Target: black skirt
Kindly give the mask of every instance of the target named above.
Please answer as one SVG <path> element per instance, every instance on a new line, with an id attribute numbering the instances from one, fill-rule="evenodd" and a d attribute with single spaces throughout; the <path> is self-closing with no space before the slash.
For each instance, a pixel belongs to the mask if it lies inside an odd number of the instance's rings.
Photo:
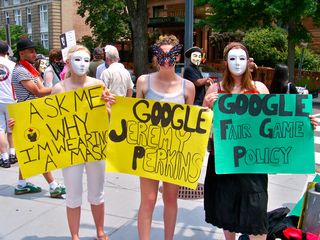
<path id="1" fill-rule="evenodd" d="M 204 200 L 205 218 L 206 222 L 228 231 L 252 235 L 256 235 L 267 234 L 268 230 L 267 208 L 268 196 L 267 190 L 268 182 L 268 178 L 267 174 L 233 174 L 217 175 L 215 172 L 214 159 L 214 155 L 209 156 L 204 188 Z"/>

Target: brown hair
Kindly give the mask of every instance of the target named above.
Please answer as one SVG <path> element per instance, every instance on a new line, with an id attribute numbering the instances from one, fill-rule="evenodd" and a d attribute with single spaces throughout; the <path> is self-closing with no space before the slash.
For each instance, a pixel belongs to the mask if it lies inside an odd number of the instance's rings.
<path id="1" fill-rule="evenodd" d="M 60 49 L 55 48 L 51 50 L 50 49 L 49 56 L 49 60 L 50 62 L 54 62 L 54 60 L 61 60 L 62 58 L 62 54 Z"/>
<path id="2" fill-rule="evenodd" d="M 231 74 L 228 67 L 226 67 L 224 73 L 224 77 L 222 83 L 223 90 L 229 93 L 233 90 L 234 84 Z M 242 89 L 250 90 L 254 90 L 256 89 L 254 85 L 252 83 L 252 79 L 248 66 L 248 64 L 246 70 L 243 74 L 241 83 Z M 239 42 L 230 42 L 224 49 L 223 55 L 224 61 L 227 61 L 227 57 L 230 50 L 233 49 L 241 49 L 245 51 L 247 56 L 247 60 L 249 57 L 248 51 L 244 45 Z"/>
<path id="3" fill-rule="evenodd" d="M 163 45 L 170 45 L 175 46 L 179 44 L 179 40 L 176 36 L 172 35 L 161 35 L 157 41 L 156 41 L 155 45 L 157 45 L 159 47 Z"/>

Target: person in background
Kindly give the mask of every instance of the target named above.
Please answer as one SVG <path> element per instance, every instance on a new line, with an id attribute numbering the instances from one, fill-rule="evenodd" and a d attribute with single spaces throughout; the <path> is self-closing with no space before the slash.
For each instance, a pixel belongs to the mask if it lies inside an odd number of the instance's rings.
<path id="1" fill-rule="evenodd" d="M 91 62 L 90 63 L 89 67 L 88 76 L 95 78 L 96 78 L 96 72 L 97 68 L 100 64 L 104 63 L 104 52 L 102 48 L 98 47 L 96 47 L 93 51 L 93 58 Z"/>
<path id="2" fill-rule="evenodd" d="M 277 64 L 275 68 L 274 75 L 272 81 L 270 85 L 270 93 L 276 93 L 283 94 L 287 93 L 294 94 L 298 94 L 298 92 L 295 86 L 290 82 L 289 81 L 289 73 L 288 66 L 284 64 Z"/>
<path id="3" fill-rule="evenodd" d="M 102 63 L 97 67 L 96 72 L 96 78 L 100 80 L 101 80 L 101 76 L 102 72 L 108 68 L 109 66 L 106 61 L 107 60 L 105 57 L 105 62 Z M 106 45 L 106 47 L 111 46 L 113 45 Z M 105 52 L 105 49 L 104 50 Z"/>
<path id="4" fill-rule="evenodd" d="M 110 90 L 111 93 L 117 96 L 121 96 L 132 97 L 133 93 L 133 87 L 134 85 L 131 79 L 131 76 L 128 70 L 124 66 L 123 64 L 119 63 L 120 58 L 119 57 L 119 53 L 116 47 L 108 44 L 105 48 L 105 62 L 110 66 L 101 73 L 101 79 L 104 83 L 106 87 Z"/>
<path id="5" fill-rule="evenodd" d="M 43 77 L 45 87 L 51 87 L 53 86 L 60 81 L 60 74 L 64 67 L 64 61 L 63 63 L 62 53 L 60 49 L 51 49 L 49 53 L 49 60 L 50 64 L 49 65 L 46 69 L 44 73 L 44 79 Z"/>
<path id="6" fill-rule="evenodd" d="M 202 55 L 202 51 L 198 46 L 197 48 L 196 46 L 189 49 L 185 52 L 185 57 L 190 59 L 191 62 L 189 66 L 185 68 L 183 75 L 183 78 L 190 80 L 195 85 L 196 93 L 194 101 L 194 105 L 197 105 L 202 106 L 204 95 L 205 97 L 205 85 L 209 86 L 212 80 L 211 78 L 206 77 L 204 78 L 199 68 L 199 66 L 201 62 Z"/>
<path id="7" fill-rule="evenodd" d="M 91 205 L 91 210 L 95 223 L 97 234 L 97 240 L 105 240 L 110 239 L 105 235 L 104 228 L 104 192 L 105 170 L 105 160 L 100 160 L 102 161 L 89 162 L 72 166 L 62 169 L 65 184 L 68 190 L 66 195 L 67 217 L 72 240 L 79 240 L 80 217 L 81 213 L 82 195 L 83 190 L 82 187 L 83 184 L 82 179 L 84 171 L 85 170 L 87 177 L 88 200 Z M 87 76 L 90 60 L 90 53 L 88 49 L 81 45 L 77 45 L 70 48 L 67 57 L 66 63 L 70 72 L 69 77 L 55 85 L 52 91 L 52 94 L 56 94 L 90 86 L 99 85 L 103 85 L 100 80 Z M 112 97 L 107 90 L 104 92 L 105 100 L 109 103 L 114 103 L 114 97 Z"/>
<path id="8" fill-rule="evenodd" d="M 33 66 L 36 59 L 36 52 L 35 45 L 29 38 L 23 38 L 25 39 L 20 39 L 17 43 L 18 61 L 13 70 L 12 75 L 12 84 L 14 88 L 16 96 L 18 102 L 22 102 L 30 100 L 49 95 L 51 92 L 51 88 L 44 87 L 40 78 L 39 73 Z M 42 189 L 40 187 L 36 186 L 22 178 L 21 172 L 19 169 L 19 180 L 14 192 L 16 196 L 17 195 L 33 193 L 41 192 Z M 42 173 L 48 183 L 49 187 L 50 197 L 55 198 L 60 198 L 65 192 L 65 187 L 62 185 L 56 182 L 51 172 Z"/>
<path id="9" fill-rule="evenodd" d="M 15 164 L 17 161 L 15 153 L 15 149 L 13 143 L 11 130 L 8 126 L 8 105 L 16 102 L 14 92 L 12 86 L 12 72 L 15 66 L 14 62 L 8 59 L 8 53 L 9 47 L 7 43 L 0 40 L 0 151 L 1 155 L 0 162 L 0 167 L 6 168 L 10 168 L 11 164 Z"/>
<path id="10" fill-rule="evenodd" d="M 193 83 L 187 80 L 182 78 L 175 73 L 175 64 L 183 45 L 179 45 L 179 41 L 174 35 L 164 36 L 160 36 L 159 39 L 153 47 L 153 52 L 157 59 L 159 66 L 159 71 L 151 74 L 140 76 L 137 81 L 137 92 L 136 97 L 139 98 L 150 99 L 181 104 L 188 104 L 192 105 L 194 101 L 195 91 Z M 150 237 L 152 217 L 157 198 L 159 185 L 159 181 L 140 177 L 140 193 L 141 197 L 139 210 L 138 213 L 138 224 L 139 240 L 149 240 Z M 167 182 L 163 182 L 163 193 L 164 211 L 163 215 L 164 221 L 164 239 L 169 240 L 173 239 L 178 208 L 177 204 L 178 190 L 179 186 Z"/>
<path id="11" fill-rule="evenodd" d="M 251 74 L 252 78 L 252 80 L 255 80 L 257 75 L 257 71 L 258 67 L 255 63 L 253 58 L 251 56 L 249 59 L 249 65 L 248 63 L 249 70 Z"/>

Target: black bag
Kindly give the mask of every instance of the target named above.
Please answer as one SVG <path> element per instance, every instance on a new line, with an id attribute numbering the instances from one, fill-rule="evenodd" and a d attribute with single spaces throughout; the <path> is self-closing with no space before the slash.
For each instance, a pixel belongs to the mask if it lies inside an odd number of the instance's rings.
<path id="1" fill-rule="evenodd" d="M 299 221 L 299 217 L 295 216 L 287 216 L 287 215 L 290 211 L 290 209 L 286 207 L 282 208 L 279 208 L 274 210 L 270 212 L 268 212 L 268 219 L 269 225 L 267 237 L 267 240 L 274 240 L 275 238 L 286 239 L 284 235 L 283 234 L 283 230 L 290 227 L 297 227 L 298 221 Z"/>

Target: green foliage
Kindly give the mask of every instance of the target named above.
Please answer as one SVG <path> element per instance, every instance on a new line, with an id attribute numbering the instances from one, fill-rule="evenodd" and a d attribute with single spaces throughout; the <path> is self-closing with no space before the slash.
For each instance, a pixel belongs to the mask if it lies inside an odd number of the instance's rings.
<path id="1" fill-rule="evenodd" d="M 256 28 L 248 31 L 242 41 L 246 46 L 250 54 L 255 60 L 256 64 L 260 66 L 265 66 L 274 67 L 278 63 L 282 62 L 286 62 L 287 54 L 287 35 L 285 31 L 278 27 L 274 28 Z"/>
<path id="2" fill-rule="evenodd" d="M 11 47 L 14 53 L 15 51 L 16 53 L 16 45 L 17 41 L 23 37 L 27 36 L 27 34 L 22 26 L 16 25 L 10 25 L 10 29 L 11 43 Z M 0 27 L 0 39 L 6 40 L 6 31 L 4 26 L 2 27 Z"/>
<path id="3" fill-rule="evenodd" d="M 320 72 L 320 55 L 314 53 L 310 50 L 308 49 L 304 49 L 303 54 L 303 61 L 302 68 L 303 70 L 312 71 L 316 71 Z M 295 68 L 298 68 L 299 66 L 300 60 L 301 58 L 302 48 L 296 47 L 295 52 L 295 57 L 296 55 L 295 62 Z"/>
<path id="4" fill-rule="evenodd" d="M 295 81 L 295 85 L 298 86 L 306 87 L 308 89 L 309 93 L 316 92 L 320 89 L 320 83 L 318 79 L 314 79 L 310 77 L 306 76 L 302 76 L 299 81 L 296 78 Z"/>
<path id="5" fill-rule="evenodd" d="M 128 14 L 126 11 L 126 6 L 123 0 L 116 1 L 104 0 L 80 0 L 77 2 L 79 5 L 77 13 L 81 16 L 86 18 L 86 23 L 89 24 L 92 29 L 97 42 L 103 45 L 107 43 L 112 44 L 116 42 L 121 38 L 129 38 L 130 34 L 128 22 Z"/>
<path id="6" fill-rule="evenodd" d="M 43 47 L 41 43 L 39 42 L 37 42 L 36 45 L 36 50 L 38 54 L 42 54 L 46 56 L 50 55 L 49 54 L 49 50 Z"/>
<path id="7" fill-rule="evenodd" d="M 208 3 L 210 1 L 208 0 L 195 0 L 194 3 L 194 5 L 195 7 L 202 6 Z"/>
<path id="8" fill-rule="evenodd" d="M 85 46 L 91 53 L 95 47 L 99 46 L 99 45 L 93 37 L 86 35 L 84 36 L 83 36 L 79 42 L 80 44 Z"/>

